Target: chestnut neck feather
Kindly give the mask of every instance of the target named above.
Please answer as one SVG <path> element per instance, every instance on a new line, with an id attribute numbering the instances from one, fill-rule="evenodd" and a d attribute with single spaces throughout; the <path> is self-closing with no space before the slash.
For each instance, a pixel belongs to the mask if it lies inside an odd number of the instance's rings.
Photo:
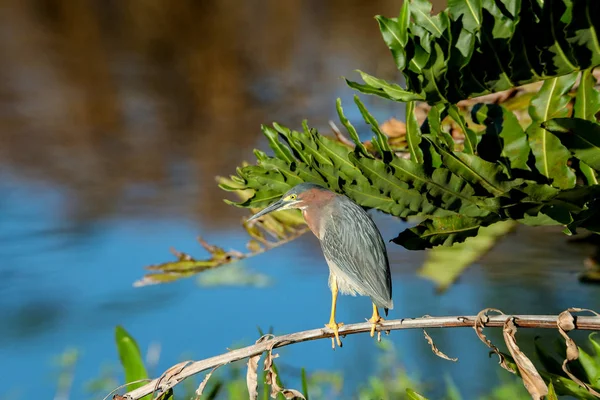
<path id="1" fill-rule="evenodd" d="M 304 206 L 302 213 L 307 224 L 316 237 L 320 239 L 320 226 L 323 216 L 324 218 L 323 212 L 326 212 L 327 206 L 334 201 L 336 194 L 333 192 L 326 190 L 312 189 L 303 193 L 299 196 Z"/>

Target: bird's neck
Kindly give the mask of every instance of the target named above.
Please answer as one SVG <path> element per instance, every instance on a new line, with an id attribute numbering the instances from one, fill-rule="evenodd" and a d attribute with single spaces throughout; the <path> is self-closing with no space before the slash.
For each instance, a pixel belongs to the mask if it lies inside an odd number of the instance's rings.
<path id="1" fill-rule="evenodd" d="M 329 210 L 332 204 L 335 200 L 336 193 L 326 193 L 311 200 L 310 206 L 302 209 L 303 216 L 307 224 L 313 233 L 317 238 L 322 239 L 321 230 L 321 226 L 325 221 L 326 216 L 329 215 Z"/>

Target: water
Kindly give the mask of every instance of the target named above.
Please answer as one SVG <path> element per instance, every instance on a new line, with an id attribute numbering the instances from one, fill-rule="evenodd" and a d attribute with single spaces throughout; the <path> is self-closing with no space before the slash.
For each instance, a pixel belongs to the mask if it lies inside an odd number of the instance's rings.
<path id="1" fill-rule="evenodd" d="M 56 391 L 55 357 L 72 346 L 81 350 L 71 398 L 90 398 L 84 386 L 107 365 L 118 365 L 113 339 L 115 325 L 121 324 L 137 339 L 143 350 L 160 343 L 160 357 L 154 375 L 185 358 L 200 359 L 225 352 L 228 347 L 251 343 L 258 338 L 257 327 L 283 334 L 322 326 L 328 319 L 330 297 L 327 268 L 315 238 L 309 235 L 243 263 L 243 268 L 268 276 L 269 286 L 202 286 L 193 278 L 166 285 L 135 288 L 131 284 L 142 276 L 144 266 L 172 259 L 170 247 L 201 257 L 204 253 L 195 241 L 196 235 L 225 248 L 243 249 L 247 238 L 238 223 L 244 213 L 221 202 L 226 194 L 214 186 L 214 175 L 229 175 L 242 160 L 251 160 L 253 147 L 267 148 L 258 126 L 274 120 L 297 128 L 303 118 L 326 133 L 328 120 L 336 119 L 334 100 L 342 95 L 347 112 L 368 137 L 368 132 L 351 106 L 353 94 L 338 77 L 359 68 L 392 80 L 396 75 L 392 61 L 379 36 L 372 14 L 396 15 L 398 2 L 250 2 L 244 7 L 224 2 L 182 2 L 175 5 L 91 2 L 85 5 L 57 7 L 49 2 L 20 3 L 0 0 L 0 52 L 4 55 L 0 72 L 0 260 L 0 371 L 5 381 L 0 395 L 10 399 L 45 398 Z M 521 229 L 503 241 L 444 294 L 436 294 L 432 283 L 415 275 L 426 254 L 388 245 L 393 273 L 395 306 L 390 318 L 430 315 L 471 315 L 486 307 L 497 307 L 508 313 L 555 314 L 572 305 L 600 309 L 597 287 L 578 284 L 576 276 L 591 248 L 567 243 L 567 238 L 555 230 Z M 438 389 L 447 373 L 464 393 L 481 394 L 499 379 L 498 367 L 471 330 L 431 330 L 439 349 L 461 360 L 454 364 L 434 357 L 419 331 L 391 333 L 404 367 Z M 346 337 L 343 349 L 331 351 L 329 341 L 310 342 L 281 349 L 283 371 L 293 383 L 298 369 L 343 371 L 347 396 L 378 368 L 374 346 L 367 334 Z M 341 297 L 337 317 L 346 323 L 361 321 L 371 313 L 367 298 Z M 402 108 L 371 98 L 362 98 L 378 118 L 402 117 Z M 407 225 L 378 213 L 375 218 L 385 238 L 392 238 Z M 524 342 L 541 332 L 518 332 Z M 499 341 L 499 331 L 489 335 Z"/>

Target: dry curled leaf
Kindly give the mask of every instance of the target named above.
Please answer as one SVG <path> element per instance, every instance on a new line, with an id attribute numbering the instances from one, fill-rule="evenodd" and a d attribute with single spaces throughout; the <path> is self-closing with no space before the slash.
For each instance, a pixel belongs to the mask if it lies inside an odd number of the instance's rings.
<path id="1" fill-rule="evenodd" d="M 271 391 L 270 395 L 273 399 L 277 398 L 277 394 L 281 394 L 287 399 L 299 399 L 306 400 L 303 394 L 296 390 L 283 388 L 278 385 L 277 380 L 277 374 L 273 367 L 273 359 L 274 359 L 280 356 L 277 354 L 272 354 L 272 347 L 267 352 L 264 363 L 264 371 L 267 371 L 265 382 L 271 387 Z"/>
<path id="2" fill-rule="evenodd" d="M 387 136 L 391 138 L 401 137 L 406 136 L 406 125 L 405 123 L 394 118 L 390 118 L 390 119 L 381 124 L 380 128 L 383 133 Z"/>
<path id="3" fill-rule="evenodd" d="M 248 366 L 246 379 L 249 396 L 249 400 L 255 400 L 258 396 L 258 363 L 260 358 L 260 354 L 249 358 L 247 366 Z"/>
<path id="4" fill-rule="evenodd" d="M 330 120 L 329 124 L 337 140 L 341 143 L 349 147 L 354 148 L 355 146 L 354 142 L 345 136 L 343 134 L 339 129 L 334 122 Z"/>
<path id="5" fill-rule="evenodd" d="M 220 367 L 221 366 L 218 366 L 214 368 L 208 373 L 207 373 L 203 380 L 200 384 L 195 393 L 196 395 L 195 400 L 199 400 L 211 376 L 216 369 Z"/>
<path id="6" fill-rule="evenodd" d="M 165 388 L 162 388 L 163 392 L 172 387 L 178 382 L 177 377 L 185 368 L 194 361 L 188 360 L 179 363 L 171 367 L 164 372 L 158 379 L 155 385 L 153 390 L 153 394 L 157 392 L 162 383 L 165 382 L 169 385 Z M 176 382 L 172 384 L 168 383 L 174 378 Z"/>
<path id="7" fill-rule="evenodd" d="M 458 361 L 458 358 L 452 358 L 440 351 L 434 343 L 433 340 L 426 331 L 424 328 L 423 331 L 425 338 L 430 345 L 431 347 L 432 352 L 439 357 L 447 360 L 455 362 Z"/>
<path id="8" fill-rule="evenodd" d="M 509 367 L 503 355 L 499 350 L 483 333 L 483 329 L 485 325 L 489 320 L 488 315 L 487 317 L 488 312 L 495 312 L 501 315 L 505 315 L 502 311 L 492 308 L 487 308 L 482 310 L 477 314 L 475 323 L 474 323 L 473 327 L 479 339 L 491 349 L 494 353 L 498 355 L 499 359 L 499 363 L 501 367 L 510 372 L 514 374 L 516 373 L 513 369 Z"/>
<path id="9" fill-rule="evenodd" d="M 258 364 L 261 354 L 259 354 L 249 358 L 247 366 L 248 366 L 246 379 L 249 396 L 249 399 L 252 400 L 257 399 L 258 395 Z M 269 339 L 273 338 L 273 334 L 265 334 L 255 342 L 257 344 Z"/>
<path id="10" fill-rule="evenodd" d="M 415 115 L 419 126 L 423 124 L 426 119 L 431 108 L 432 107 L 428 104 L 423 102 L 418 102 L 414 110 Z"/>
<path id="11" fill-rule="evenodd" d="M 568 368 L 568 363 L 577 360 L 579 357 L 579 350 L 574 340 L 568 336 L 567 332 L 576 328 L 575 319 L 571 312 L 583 312 L 585 311 L 590 312 L 598 316 L 599 314 L 592 310 L 579 308 L 570 308 L 560 313 L 557 322 L 557 326 L 560 334 L 565 339 L 566 347 L 566 357 L 562 364 L 562 369 L 569 377 L 572 380 L 592 394 L 597 397 L 600 397 L 600 393 L 596 391 L 587 384 L 574 375 Z"/>
<path id="12" fill-rule="evenodd" d="M 503 337 L 511 355 L 516 363 L 525 387 L 528 391 L 534 400 L 540 400 L 548 394 L 548 387 L 531 361 L 520 349 L 516 341 L 516 334 L 517 330 L 513 316 L 505 321 L 503 329 Z"/>

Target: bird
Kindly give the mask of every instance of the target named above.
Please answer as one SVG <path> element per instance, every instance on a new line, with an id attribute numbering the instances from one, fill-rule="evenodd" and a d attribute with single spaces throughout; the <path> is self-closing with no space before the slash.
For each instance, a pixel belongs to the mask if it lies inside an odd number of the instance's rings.
<path id="1" fill-rule="evenodd" d="M 330 321 L 324 326 L 333 330 L 332 345 L 334 336 L 338 346 L 343 347 L 339 335 L 339 329 L 344 323 L 337 323 L 335 319 L 338 291 L 343 294 L 369 296 L 372 302 L 373 314 L 368 321 L 372 324 L 370 334 L 373 338 L 377 325 L 384 321 L 377 308 L 383 308 L 387 318 L 389 308 L 393 309 L 391 272 L 385 244 L 381 234 L 371 217 L 363 208 L 346 196 L 332 191 L 318 184 L 305 182 L 298 184 L 285 193 L 279 200 L 248 218 L 247 222 L 253 221 L 271 212 L 290 209 L 300 209 L 309 228 L 319 240 L 324 256 L 329 268 L 329 278 L 328 282 L 332 295 Z"/>

